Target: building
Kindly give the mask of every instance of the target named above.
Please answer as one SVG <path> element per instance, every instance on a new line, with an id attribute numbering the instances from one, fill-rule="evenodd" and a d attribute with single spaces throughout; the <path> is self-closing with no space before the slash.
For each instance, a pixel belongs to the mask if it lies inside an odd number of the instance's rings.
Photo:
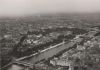
<path id="1" fill-rule="evenodd" d="M 64 66 L 68 67 L 68 70 L 81 70 L 81 64 L 80 63 L 82 62 L 77 62 L 73 59 L 68 60 L 70 59 L 59 59 L 55 58 L 57 59 L 50 60 L 50 63 L 55 66 Z"/>

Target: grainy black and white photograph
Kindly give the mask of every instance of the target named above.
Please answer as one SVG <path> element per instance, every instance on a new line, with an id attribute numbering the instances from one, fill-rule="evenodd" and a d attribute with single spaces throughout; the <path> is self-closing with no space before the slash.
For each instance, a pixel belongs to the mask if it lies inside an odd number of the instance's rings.
<path id="1" fill-rule="evenodd" d="M 100 0 L 0 0 L 0 70 L 100 70 Z"/>

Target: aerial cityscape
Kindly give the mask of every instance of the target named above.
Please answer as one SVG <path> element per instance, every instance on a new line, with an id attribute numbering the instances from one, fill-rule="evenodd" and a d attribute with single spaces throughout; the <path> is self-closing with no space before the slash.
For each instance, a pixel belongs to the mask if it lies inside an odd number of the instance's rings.
<path id="1" fill-rule="evenodd" d="M 0 70 L 100 70 L 100 0 L 0 0 Z"/>
<path id="2" fill-rule="evenodd" d="M 1 47 L 0 45 L 1 50 L 0 54 L 1 56 L 0 61 L 1 65 L 1 69 L 8 70 L 99 70 L 100 68 L 100 14 L 69 14 L 53 15 L 49 14 L 51 15 L 45 15 L 37 16 L 31 17 L 33 16 L 28 17 L 12 18 L 4 18 L 0 19 L 0 41 Z"/>

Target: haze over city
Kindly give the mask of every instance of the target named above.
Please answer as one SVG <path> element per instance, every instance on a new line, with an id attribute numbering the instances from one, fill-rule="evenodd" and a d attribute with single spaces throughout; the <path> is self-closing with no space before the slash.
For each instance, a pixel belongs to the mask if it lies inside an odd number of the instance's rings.
<path id="1" fill-rule="evenodd" d="M 0 16 L 16 16 L 31 15 L 35 14 L 48 13 L 70 13 L 77 12 L 82 13 L 87 12 L 91 13 L 94 12 L 92 13 L 96 12 L 100 12 L 100 0 L 0 0 Z"/>

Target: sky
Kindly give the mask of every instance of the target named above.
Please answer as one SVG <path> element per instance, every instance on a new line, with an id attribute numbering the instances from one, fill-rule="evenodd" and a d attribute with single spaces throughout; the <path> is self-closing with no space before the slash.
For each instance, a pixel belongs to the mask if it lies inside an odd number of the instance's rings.
<path id="1" fill-rule="evenodd" d="M 100 12 L 100 0 L 0 0 L 0 16 L 14 16 L 29 15 L 35 14 L 48 13 L 61 13 L 65 12 L 63 13 L 78 12 L 91 12 L 89 13 L 94 12 Z"/>

